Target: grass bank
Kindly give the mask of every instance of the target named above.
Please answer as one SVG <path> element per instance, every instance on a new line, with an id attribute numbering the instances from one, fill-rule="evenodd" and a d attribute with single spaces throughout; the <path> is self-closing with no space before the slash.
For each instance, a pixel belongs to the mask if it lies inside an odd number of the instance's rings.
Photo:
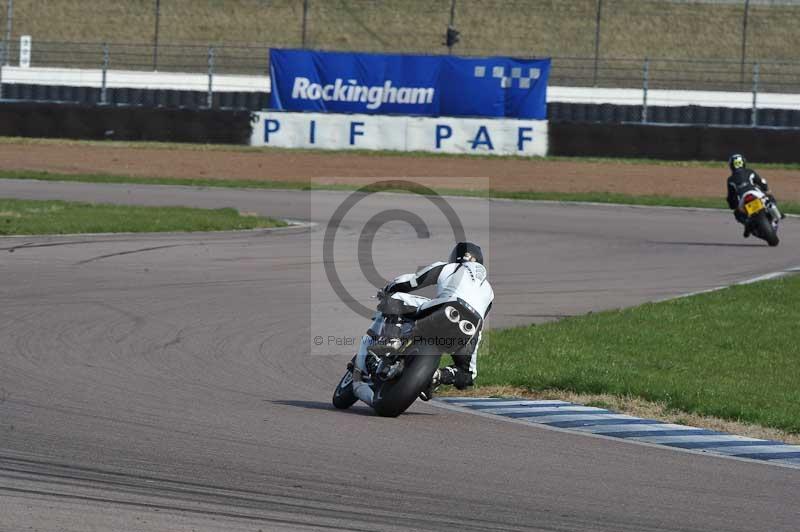
<path id="1" fill-rule="evenodd" d="M 158 24 L 163 46 L 196 44 L 252 45 L 265 50 L 269 46 L 348 50 L 434 53 L 446 53 L 442 42 L 444 29 L 453 16 L 462 35 L 454 50 L 457 54 L 501 54 L 591 58 L 596 49 L 595 31 L 599 29 L 600 59 L 653 57 L 738 60 L 741 55 L 741 35 L 730 28 L 741 28 L 744 14 L 743 2 L 694 2 L 615 0 L 600 11 L 593 0 L 460 0 L 455 4 L 445 0 L 405 0 L 392 2 L 369 0 L 322 0 L 305 2 L 301 0 L 172 0 L 160 3 Z M 12 40 L 28 33 L 40 42 L 110 42 L 113 51 L 124 43 L 151 44 L 154 38 L 155 8 L 153 1 L 109 2 L 105 0 L 61 0 L 47 3 L 47 16 L 41 16 L 42 2 L 21 1 L 14 4 Z M 751 3 L 748 13 L 747 57 L 790 60 L 796 58 L 798 5 Z M 125 48 L 125 60 L 146 65 L 153 51 L 149 46 Z M 165 70 L 186 64 L 185 55 L 166 49 L 158 64 Z M 237 67 L 246 51 L 233 58 L 222 57 L 217 60 L 220 67 Z M 260 55 L 245 65 L 262 66 L 265 59 Z M 577 66 L 589 70 L 592 64 L 584 61 Z M 202 58 L 205 50 L 201 48 L 193 52 Z M 37 61 L 48 60 L 39 51 Z M 88 56 L 85 61 L 97 61 L 96 57 Z"/>
<path id="2" fill-rule="evenodd" d="M 597 313 L 546 324 L 488 332 L 482 354 L 479 381 L 480 386 L 508 386 L 525 391 L 555 390 L 585 394 L 609 394 L 616 397 L 640 398 L 677 411 L 755 424 L 800 434 L 800 336 L 796 328 L 800 320 L 800 275 L 778 280 L 733 287 L 715 292 L 623 310 Z"/>
<path id="3" fill-rule="evenodd" d="M 29 179 L 47 181 L 57 181 L 97 183 L 148 184 L 206 187 L 299 190 L 354 190 L 362 188 L 356 185 L 314 184 L 307 182 L 235 180 L 203 178 L 194 179 L 130 176 L 103 174 L 62 174 L 36 171 L 18 170 L 0 170 L 0 179 Z M 493 190 L 471 190 L 444 188 L 437 188 L 435 193 L 445 195 L 521 200 L 536 200 L 603 203 L 633 205 L 728 209 L 723 198 L 700 198 L 645 195 L 632 195 L 603 192 L 571 193 L 557 192 L 536 192 L 532 191 L 512 192 Z M 800 214 L 800 202 L 786 202 L 780 201 L 781 210 L 788 214 Z M 364 187 L 372 191 L 395 191 L 391 188 L 379 187 Z M 426 193 L 422 188 L 419 193 Z"/>
<path id="4" fill-rule="evenodd" d="M 74 234 L 80 233 L 151 232 L 178 231 L 211 231 L 253 229 L 286 226 L 286 222 L 263 217 L 242 215 L 236 209 L 228 208 L 211 210 L 180 207 L 148 207 L 57 201 L 39 201 L 8 199 L 0 199 L 0 235 Z"/>

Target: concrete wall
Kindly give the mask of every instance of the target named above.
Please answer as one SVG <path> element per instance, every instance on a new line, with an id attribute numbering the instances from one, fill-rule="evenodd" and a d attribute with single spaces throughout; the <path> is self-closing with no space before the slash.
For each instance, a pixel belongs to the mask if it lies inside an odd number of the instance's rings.
<path id="1" fill-rule="evenodd" d="M 749 159 L 767 162 L 800 163 L 800 130 L 764 128 L 690 126 L 569 123 L 550 124 L 549 137 L 549 155 L 644 158 L 675 160 L 725 160 L 731 153 L 739 151 L 746 152 Z"/>
<path id="2" fill-rule="evenodd" d="M 168 109 L 62 104 L 22 103 L 5 103 L 0 105 L 0 136 L 16 136 L 49 138 L 138 140 L 340 149 L 391 149 L 448 153 L 625 157 L 683 160 L 724 160 L 732 152 L 744 150 L 752 160 L 793 163 L 800 162 L 800 129 L 652 125 L 467 119 L 290 113 L 252 113 L 248 111 Z"/>
<path id="3" fill-rule="evenodd" d="M 15 136 L 45 138 L 59 138 L 101 140 L 105 139 L 234 144 L 245 144 L 249 141 L 251 130 L 250 113 L 246 111 L 227 111 L 211 110 L 197 111 L 174 109 L 103 107 L 93 106 L 25 103 L 0 105 L 0 136 Z"/>

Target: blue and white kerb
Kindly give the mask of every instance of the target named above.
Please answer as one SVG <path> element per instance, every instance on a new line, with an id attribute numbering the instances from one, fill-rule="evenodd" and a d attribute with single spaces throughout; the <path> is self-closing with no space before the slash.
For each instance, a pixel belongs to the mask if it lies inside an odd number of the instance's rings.
<path id="1" fill-rule="evenodd" d="M 559 400 L 512 400 L 481 398 L 440 398 L 440 402 L 480 412 L 577 432 L 595 434 L 632 441 L 643 442 L 725 456 L 766 461 L 800 468 L 800 446 L 786 444 L 779 441 L 765 440 L 728 434 L 716 431 L 634 417 L 599 408 L 579 405 Z"/>

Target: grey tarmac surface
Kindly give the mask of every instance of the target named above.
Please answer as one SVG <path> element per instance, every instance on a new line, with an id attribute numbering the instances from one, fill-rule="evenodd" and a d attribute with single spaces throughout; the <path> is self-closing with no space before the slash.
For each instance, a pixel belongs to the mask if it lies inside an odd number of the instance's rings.
<path id="1" fill-rule="evenodd" d="M 315 246 L 332 212 L 350 194 L 144 186 L 63 184 L 0 180 L 0 196 L 220 207 L 319 222 L 315 229 L 184 235 L 138 235 L 0 238 L 0 530 L 487 530 L 718 531 L 795 530 L 800 519 L 800 472 L 793 470 L 537 429 L 419 404 L 398 419 L 377 418 L 361 405 L 341 413 L 330 408 L 330 395 L 343 370 L 347 355 L 320 356 L 310 341 L 322 313 L 344 334 L 360 336 L 368 322 L 345 309 L 331 292 L 315 290 L 322 261 Z M 800 220 L 786 220 L 777 250 L 742 236 L 730 214 L 713 211 L 448 199 L 470 232 L 490 249 L 490 274 L 497 296 L 489 326 L 498 327 L 629 305 L 722 285 L 799 265 Z M 401 209 L 416 212 L 428 223 L 431 238 L 419 240 L 404 222 L 382 225 L 373 246 L 377 271 L 388 277 L 444 256 L 453 231 L 425 199 L 383 193 L 370 198 L 342 222 L 335 263 L 351 294 L 368 305 L 371 291 L 352 252 L 361 227 L 374 210 Z"/>

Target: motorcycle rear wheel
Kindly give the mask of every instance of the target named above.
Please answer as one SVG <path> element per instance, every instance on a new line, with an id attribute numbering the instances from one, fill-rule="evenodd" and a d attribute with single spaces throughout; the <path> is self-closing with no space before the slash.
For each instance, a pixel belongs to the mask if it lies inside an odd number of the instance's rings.
<path id="1" fill-rule="evenodd" d="M 759 216 L 755 223 L 756 234 L 767 242 L 770 247 L 776 247 L 779 243 L 779 239 L 768 217 L 764 214 Z"/>
<path id="2" fill-rule="evenodd" d="M 397 417 L 413 404 L 421 392 L 430 384 L 433 374 L 439 366 L 441 354 L 418 352 L 407 356 L 403 373 L 396 379 L 385 382 L 375 387 L 375 394 L 372 407 L 378 415 L 384 417 Z"/>

